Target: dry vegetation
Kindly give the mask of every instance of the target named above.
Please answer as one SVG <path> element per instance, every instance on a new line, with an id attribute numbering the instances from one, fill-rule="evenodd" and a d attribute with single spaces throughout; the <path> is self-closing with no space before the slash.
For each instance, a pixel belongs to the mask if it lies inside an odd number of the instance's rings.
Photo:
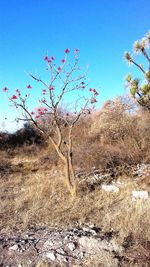
<path id="1" fill-rule="evenodd" d="M 78 222 L 82 224 L 86 223 L 95 224 L 100 227 L 105 231 L 113 231 L 117 233 L 117 238 L 120 243 L 124 242 L 128 243 L 125 256 L 129 259 L 128 265 L 121 266 L 150 266 L 142 263 L 150 261 L 150 256 L 147 256 L 149 250 L 150 238 L 150 222 L 149 218 L 150 204 L 150 200 L 133 202 L 131 198 L 131 191 L 134 189 L 146 189 L 150 192 L 149 179 L 137 182 L 134 178 L 122 172 L 118 179 L 125 183 L 118 194 L 104 193 L 98 185 L 92 192 L 85 182 L 78 178 L 77 187 L 77 196 L 74 202 L 69 201 L 70 197 L 63 183 L 63 171 L 59 160 L 52 147 L 47 144 L 45 140 L 41 140 L 40 144 L 21 145 L 11 148 L 11 146 L 1 149 L 0 155 L 1 161 L 0 167 L 1 173 L 1 224 L 0 228 L 1 232 L 10 232 L 38 226 L 61 226 L 72 225 Z M 90 171 L 93 167 L 105 169 L 137 164 L 143 162 L 150 163 L 150 114 L 138 109 L 127 99 L 116 98 L 116 100 L 107 102 L 102 109 L 93 116 L 85 119 L 80 120 L 74 131 L 74 165 L 76 170 L 83 170 Z M 103 263 L 100 254 L 97 258 L 86 261 L 84 266 L 106 266 L 108 260 L 108 267 L 111 261 L 107 253 L 102 257 L 107 259 Z M 41 263 L 37 266 L 49 266 L 45 265 Z"/>

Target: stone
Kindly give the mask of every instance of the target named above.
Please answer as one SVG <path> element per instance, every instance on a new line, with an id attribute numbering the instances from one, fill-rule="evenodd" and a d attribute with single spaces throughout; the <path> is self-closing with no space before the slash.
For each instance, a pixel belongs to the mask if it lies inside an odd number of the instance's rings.
<path id="1" fill-rule="evenodd" d="M 74 243 L 68 243 L 68 246 L 69 250 L 74 251 L 75 249 L 76 248 Z"/>
<path id="2" fill-rule="evenodd" d="M 140 199 L 147 200 L 149 196 L 147 191 L 145 190 L 141 191 L 143 190 L 139 191 L 133 190 L 132 193 L 132 200 L 135 201 L 138 199 Z"/>
<path id="3" fill-rule="evenodd" d="M 119 188 L 118 187 L 114 185 L 110 185 L 102 184 L 102 187 L 101 185 L 102 190 L 106 191 L 107 192 L 118 193 L 119 192 Z"/>
<path id="4" fill-rule="evenodd" d="M 54 261 L 56 258 L 53 252 L 46 252 L 46 255 L 45 253 L 46 258 L 50 259 L 50 260 Z"/>
<path id="5" fill-rule="evenodd" d="M 18 250 L 18 245 L 16 244 L 10 247 L 9 246 L 9 250 Z"/>

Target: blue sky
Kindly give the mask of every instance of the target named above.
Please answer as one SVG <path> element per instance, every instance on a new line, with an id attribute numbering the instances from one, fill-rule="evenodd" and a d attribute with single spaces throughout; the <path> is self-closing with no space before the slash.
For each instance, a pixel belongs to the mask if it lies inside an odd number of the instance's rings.
<path id="1" fill-rule="evenodd" d="M 96 0 L 92 1 L 88 0 L 74 0 L 76 1 L 62 0 L 0 0 L 0 88 L 7 86 L 13 94 L 14 88 L 25 88 L 26 84 L 32 83 L 25 71 L 42 74 L 45 68 L 43 57 L 47 52 L 61 59 L 63 50 L 67 48 L 71 49 L 80 48 L 80 65 L 83 67 L 89 64 L 89 74 L 88 76 L 91 80 L 91 86 L 98 88 L 100 92 L 99 105 L 107 99 L 125 93 L 124 80 L 125 75 L 130 71 L 123 58 L 124 51 L 131 51 L 133 42 L 138 39 L 142 38 L 150 28 L 150 0 Z M 8 104 L 4 95 L 0 89 L 0 128 L 4 127 L 3 121 L 5 116 L 9 117 L 8 122 L 11 122 L 15 116 L 15 111 L 8 107 Z M 14 129 L 15 125 L 11 123 L 4 124 L 8 130 Z"/>

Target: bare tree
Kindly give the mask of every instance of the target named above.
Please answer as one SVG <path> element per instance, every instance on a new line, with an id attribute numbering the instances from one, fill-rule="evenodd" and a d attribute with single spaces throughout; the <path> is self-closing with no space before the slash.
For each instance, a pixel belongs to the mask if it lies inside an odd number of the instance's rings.
<path id="1" fill-rule="evenodd" d="M 65 180 L 72 197 L 76 192 L 76 186 L 75 173 L 72 162 L 73 154 L 73 131 L 75 124 L 79 121 L 80 117 L 91 113 L 97 101 L 96 98 L 98 94 L 97 90 L 92 88 L 88 89 L 87 72 L 81 73 L 81 69 L 78 64 L 79 60 L 79 50 L 75 49 L 71 64 L 67 58 L 70 52 L 67 48 L 64 52 L 64 57 L 60 62 L 59 66 L 56 68 L 55 58 L 46 56 L 44 57 L 47 67 L 49 77 L 47 82 L 40 77 L 38 77 L 32 74 L 29 74 L 31 78 L 42 86 L 42 96 L 39 100 L 40 105 L 37 108 L 30 110 L 27 104 L 31 95 L 29 91 L 24 97 L 22 93 L 18 88 L 11 97 L 8 95 L 9 100 L 14 107 L 21 111 L 21 116 L 17 117 L 17 121 L 24 121 L 34 125 L 41 133 L 48 140 L 52 143 L 57 153 L 64 165 L 65 171 Z M 69 105 L 69 96 L 73 99 L 71 107 Z M 27 86 L 28 91 L 33 90 L 31 85 Z M 4 87 L 3 91 L 7 92 L 8 88 Z M 69 107 L 64 108 L 65 104 Z"/>

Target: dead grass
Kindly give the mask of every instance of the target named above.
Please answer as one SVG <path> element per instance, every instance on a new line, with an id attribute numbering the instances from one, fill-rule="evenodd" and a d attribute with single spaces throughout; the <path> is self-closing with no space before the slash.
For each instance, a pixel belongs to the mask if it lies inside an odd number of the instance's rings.
<path id="1" fill-rule="evenodd" d="M 62 227 L 78 224 L 94 224 L 99 227 L 105 232 L 109 232 L 112 231 L 116 233 L 117 243 L 122 244 L 127 236 L 132 235 L 132 247 L 126 251 L 126 257 L 128 260 L 128 265 L 120 265 L 122 266 L 136 266 L 140 267 L 145 265 L 140 265 L 141 260 L 136 260 L 140 264 L 135 265 L 133 256 L 137 257 L 136 254 L 137 247 L 141 246 L 144 250 L 143 240 L 145 242 L 149 240 L 150 232 L 150 222 L 149 218 L 150 206 L 150 199 L 144 202 L 140 200 L 133 202 L 131 198 L 131 191 L 134 189 L 145 189 L 150 191 L 150 187 L 148 187 L 143 183 L 141 184 L 126 177 L 119 178 L 125 183 L 120 189 L 119 193 L 110 193 L 102 191 L 99 185 L 93 192 L 80 188 L 80 182 L 78 185 L 78 193 L 76 198 L 73 203 L 64 185 L 63 173 L 58 171 L 56 167 L 46 170 L 40 169 L 32 173 L 29 165 L 28 171 L 25 175 L 20 168 L 20 172 L 13 173 L 1 179 L 1 190 L 0 194 L 1 198 L 1 224 L 0 228 L 1 232 L 10 232 L 19 230 L 20 231 L 31 227 L 46 226 L 55 227 L 55 226 Z M 102 255 L 96 255 L 92 258 L 86 259 L 83 266 L 89 267 L 96 266 L 117 266 L 113 256 L 106 252 L 102 252 Z M 48 265 L 37 265 L 40 266 L 50 266 Z M 47 263 L 38 263 L 41 264 L 49 264 Z"/>
<path id="2" fill-rule="evenodd" d="M 1 179 L 1 207 L 2 219 L 1 230 L 6 231 L 14 229 L 23 229 L 32 225 L 46 225 L 53 226 L 57 225 L 62 226 L 73 224 L 77 222 L 84 223 L 94 223 L 106 231 L 112 231 L 119 232 L 120 237 L 126 236 L 131 232 L 137 235 L 137 233 L 144 231 L 145 238 L 148 238 L 150 231 L 149 212 L 150 208 L 150 200 L 133 202 L 131 198 L 131 191 L 134 189 L 148 189 L 146 185 L 139 185 L 135 182 L 126 179 L 125 184 L 118 194 L 114 194 L 103 192 L 99 186 L 92 192 L 82 190 L 78 184 L 78 191 L 77 196 L 73 204 L 64 184 L 63 173 L 54 167 L 48 170 L 38 170 L 35 172 L 31 172 L 31 164 L 27 170 L 19 173 L 13 173 Z"/>

